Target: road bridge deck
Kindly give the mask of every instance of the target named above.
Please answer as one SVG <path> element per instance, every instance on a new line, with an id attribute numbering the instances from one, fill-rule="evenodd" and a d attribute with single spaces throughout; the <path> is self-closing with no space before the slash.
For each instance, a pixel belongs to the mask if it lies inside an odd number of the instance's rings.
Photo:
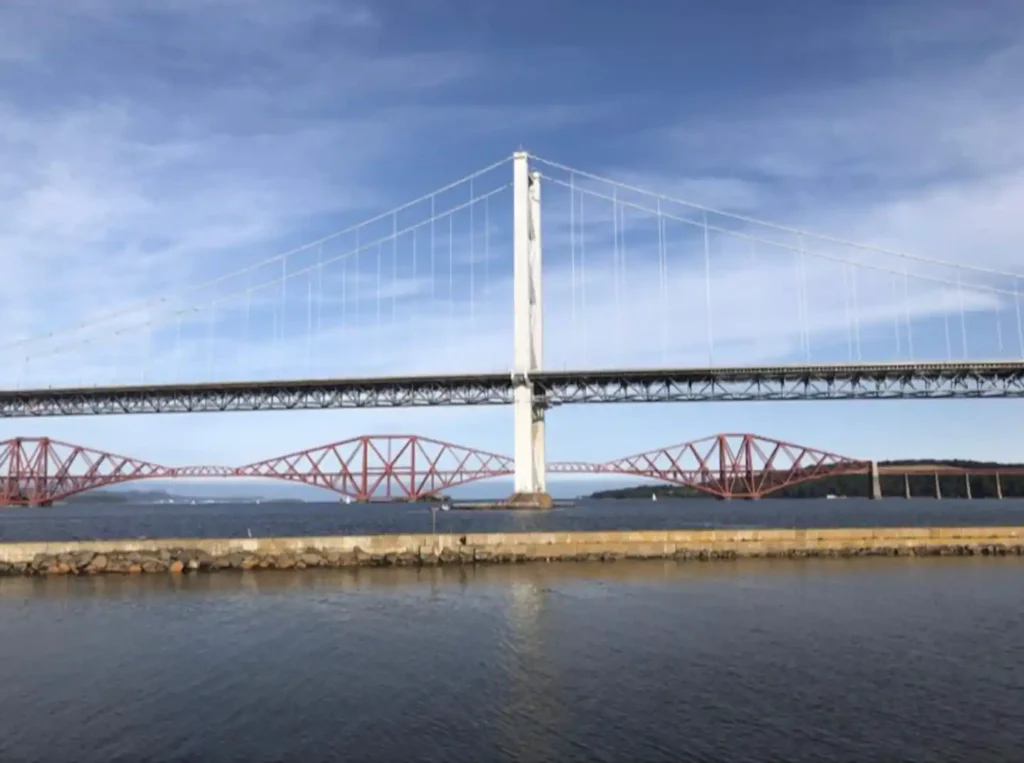
<path id="1" fill-rule="evenodd" d="M 550 406 L 591 403 L 687 402 L 789 400 L 984 398 L 1024 397 L 1024 361 L 853 364 L 777 365 L 758 367 L 689 367 L 650 369 L 583 371 L 566 370 L 537 372 L 529 376 L 539 399 Z M 515 379 L 512 373 L 279 380 L 240 382 L 0 390 L 0 418 L 121 414 L 480 405 L 506 405 L 512 403 Z"/>

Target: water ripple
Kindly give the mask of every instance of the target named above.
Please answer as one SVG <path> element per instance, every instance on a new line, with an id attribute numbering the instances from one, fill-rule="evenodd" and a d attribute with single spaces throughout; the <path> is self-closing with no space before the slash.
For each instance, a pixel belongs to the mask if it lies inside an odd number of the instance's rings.
<path id="1" fill-rule="evenodd" d="M 659 501 L 581 501 L 575 507 L 544 512 L 488 511 L 451 511 L 437 517 L 437 532 L 506 532 L 590 530 L 647 530 L 728 527 L 800 527 L 1024 525 L 1024 500 L 982 501 L 917 499 L 872 501 L 856 499 L 838 501 L 773 499 L 758 501 L 669 500 Z M 428 505 L 346 505 L 339 503 L 251 504 L 126 505 L 68 504 L 43 509 L 9 508 L 0 510 L 0 541 L 73 540 L 116 538 L 281 536 L 431 532 L 431 517 Z"/>
<path id="2" fill-rule="evenodd" d="M 199 576 L 0 581 L 0 760 L 369 760 L 475 761 L 886 760 L 1000 761 L 1024 758 L 1024 592 L 1020 559 L 825 560 L 691 564 L 671 562 L 516 566 L 473 569 L 316 571 Z"/>

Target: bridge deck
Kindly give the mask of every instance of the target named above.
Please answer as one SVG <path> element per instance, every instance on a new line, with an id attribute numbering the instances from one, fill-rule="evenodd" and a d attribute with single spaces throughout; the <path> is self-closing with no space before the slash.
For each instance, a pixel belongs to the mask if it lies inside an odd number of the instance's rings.
<path id="1" fill-rule="evenodd" d="M 544 371 L 529 376 L 537 394 L 551 406 L 584 403 L 741 401 L 770 400 L 903 399 L 1024 397 L 1024 361 L 999 361 L 859 364 L 781 365 L 758 367 L 682 368 L 582 371 Z M 157 413 L 463 405 L 499 405 L 512 403 L 514 380 L 510 373 L 491 373 L 393 377 L 316 379 L 11 390 L 0 391 L 0 418 Z"/>

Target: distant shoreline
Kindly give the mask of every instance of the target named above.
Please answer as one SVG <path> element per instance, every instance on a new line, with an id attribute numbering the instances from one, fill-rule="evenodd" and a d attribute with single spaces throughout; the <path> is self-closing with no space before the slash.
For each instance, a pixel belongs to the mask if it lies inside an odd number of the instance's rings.
<path id="1" fill-rule="evenodd" d="M 766 493 L 762 499 L 785 499 L 870 498 L 870 481 L 866 475 L 846 474 L 805 481 Z M 926 471 L 907 475 L 887 474 L 879 476 L 881 491 L 884 497 L 904 496 L 909 486 L 911 496 L 917 498 L 934 497 L 937 480 L 943 498 L 968 498 L 964 474 L 931 474 Z M 708 499 L 713 497 L 694 488 L 670 484 L 652 483 L 597 491 L 586 497 L 595 500 L 651 500 L 653 495 L 657 499 Z M 1007 474 L 999 476 L 999 490 L 994 475 L 970 476 L 970 499 L 996 498 L 1000 493 L 1003 498 L 1024 498 L 1024 474 Z M 957 460 L 910 460 L 895 462 L 878 462 L 879 467 L 898 465 L 919 467 L 938 466 L 965 469 L 1024 469 L 1023 465 Z"/>
<path id="2" fill-rule="evenodd" d="M 342 496 L 325 491 L 321 499 L 249 496 L 189 496 L 176 494 L 163 489 L 120 489 L 116 488 L 97 488 L 59 501 L 63 504 L 157 504 L 190 505 L 232 503 L 289 504 L 344 501 Z M 839 475 L 800 483 L 766 494 L 763 499 L 824 499 L 830 497 L 869 498 L 869 481 L 865 475 Z M 712 496 L 695 489 L 672 484 L 638 482 L 634 485 L 594 491 L 576 497 L 585 500 L 651 500 L 652 494 L 657 499 L 707 499 Z M 918 467 L 939 466 L 968 469 L 1024 469 L 1024 465 L 962 460 L 904 460 L 878 462 L 880 467 L 897 464 Z M 927 472 L 908 475 L 907 479 L 912 497 L 930 497 L 934 495 L 936 476 Z M 962 475 L 944 474 L 937 477 L 943 498 L 967 498 L 965 481 Z M 983 475 L 971 477 L 971 497 L 977 499 L 997 497 L 995 477 Z M 1024 475 L 1009 474 L 1000 476 L 1001 493 L 1003 498 L 1024 498 Z M 882 492 L 884 496 L 904 496 L 907 485 L 902 474 L 880 476 Z M 475 501 L 479 503 L 490 503 L 494 501 Z"/>
<path id="3" fill-rule="evenodd" d="M 160 490 L 122 490 L 101 488 L 74 495 L 57 502 L 53 505 L 95 504 L 110 505 L 141 504 L 150 505 L 207 505 L 241 503 L 278 504 L 296 504 L 309 502 L 299 498 L 266 498 L 258 496 L 229 496 L 225 497 L 197 496 L 186 496 L 173 494 Z"/>

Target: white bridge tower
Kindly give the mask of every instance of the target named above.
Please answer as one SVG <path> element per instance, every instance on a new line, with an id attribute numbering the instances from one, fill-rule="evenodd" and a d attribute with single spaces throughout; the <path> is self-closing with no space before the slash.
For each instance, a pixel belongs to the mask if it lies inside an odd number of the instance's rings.
<path id="1" fill-rule="evenodd" d="M 542 369 L 543 359 L 542 258 L 540 173 L 530 170 L 527 152 L 516 152 L 513 157 L 514 232 L 513 239 L 514 273 L 514 362 L 512 376 L 514 387 L 514 492 L 508 502 L 513 505 L 549 508 L 553 505 L 546 486 L 545 424 L 545 401 L 537 398 L 531 374 Z"/>

